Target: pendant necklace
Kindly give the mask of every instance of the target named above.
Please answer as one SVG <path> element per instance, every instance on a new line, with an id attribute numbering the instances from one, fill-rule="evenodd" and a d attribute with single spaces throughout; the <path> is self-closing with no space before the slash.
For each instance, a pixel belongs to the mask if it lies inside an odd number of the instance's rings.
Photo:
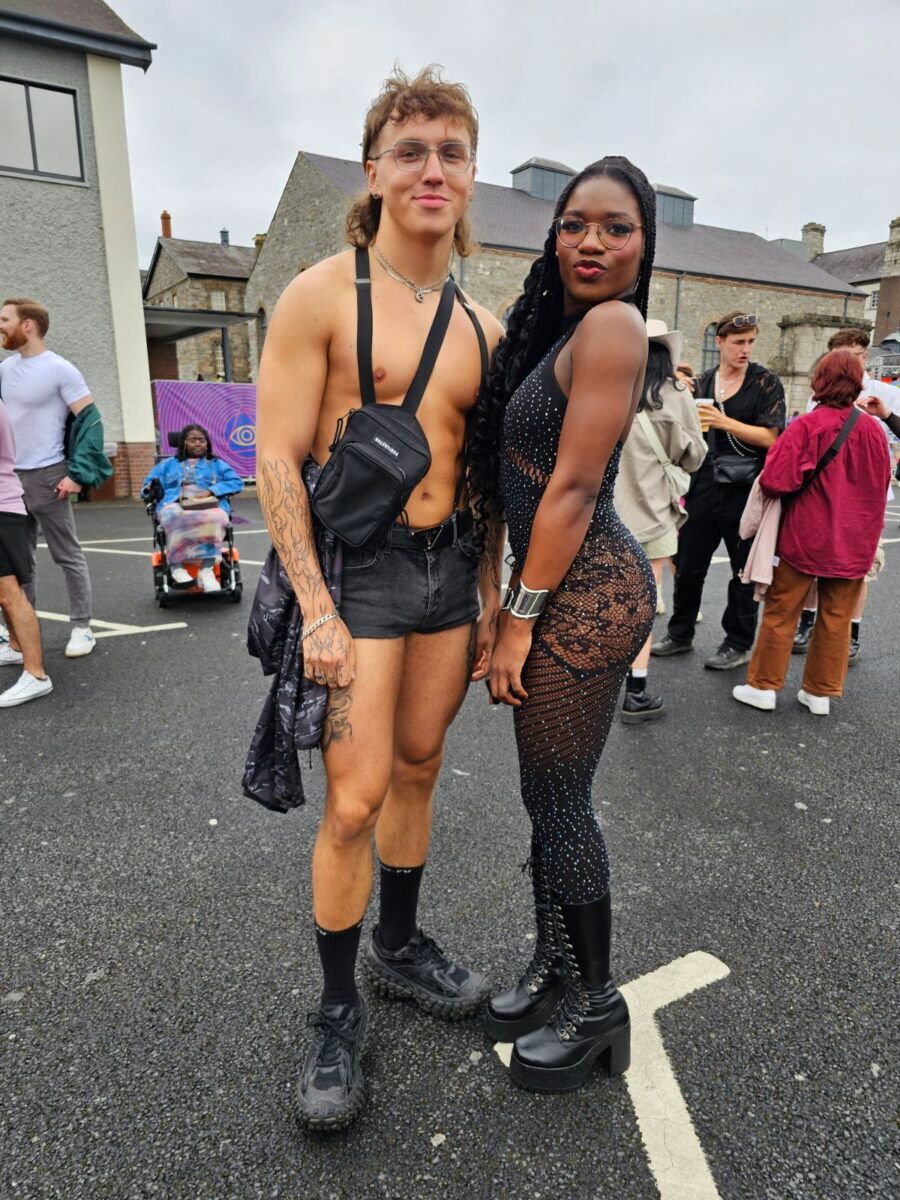
<path id="1" fill-rule="evenodd" d="M 405 286 L 413 292 L 417 301 L 423 303 L 426 295 L 441 289 L 450 277 L 449 269 L 442 278 L 432 283 L 420 286 L 406 277 L 388 262 L 375 243 L 371 243 L 371 248 L 382 267 L 391 277 Z"/>

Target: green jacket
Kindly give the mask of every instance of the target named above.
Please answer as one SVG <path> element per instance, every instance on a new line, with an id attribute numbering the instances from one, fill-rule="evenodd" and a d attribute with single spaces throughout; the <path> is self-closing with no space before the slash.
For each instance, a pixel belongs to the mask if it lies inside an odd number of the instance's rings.
<path id="1" fill-rule="evenodd" d="M 95 403 L 90 403 L 76 415 L 70 414 L 67 419 L 65 433 L 65 455 L 68 461 L 68 476 L 85 488 L 98 488 L 113 474 L 113 466 L 103 451 L 104 438 L 101 414 Z"/>

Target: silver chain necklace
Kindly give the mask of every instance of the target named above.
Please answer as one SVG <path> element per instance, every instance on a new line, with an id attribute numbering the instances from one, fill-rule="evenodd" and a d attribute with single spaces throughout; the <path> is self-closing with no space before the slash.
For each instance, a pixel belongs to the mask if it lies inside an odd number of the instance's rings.
<path id="1" fill-rule="evenodd" d="M 757 453 L 756 448 L 748 445 L 726 431 L 725 435 L 733 451 L 743 457 L 751 457 Z M 725 392 L 725 385 L 721 378 L 721 373 L 717 369 L 714 381 L 714 387 L 715 397 L 724 414 L 726 401 Z M 743 387 L 743 378 L 740 386 Z"/>
<path id="2" fill-rule="evenodd" d="M 376 244 L 372 242 L 371 247 L 380 264 L 389 275 L 415 293 L 416 300 L 420 303 L 424 302 L 426 294 L 440 290 L 450 277 L 449 269 L 442 278 L 427 285 L 419 285 L 409 279 L 391 265 L 380 251 Z"/>

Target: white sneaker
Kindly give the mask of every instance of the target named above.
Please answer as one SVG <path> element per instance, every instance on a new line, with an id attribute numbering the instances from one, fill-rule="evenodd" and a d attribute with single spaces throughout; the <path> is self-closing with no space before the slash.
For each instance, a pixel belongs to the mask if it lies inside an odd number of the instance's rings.
<path id="1" fill-rule="evenodd" d="M 830 714 L 830 698 L 826 696 L 818 696 L 812 695 L 801 689 L 798 693 L 798 701 L 803 705 L 808 708 L 813 715 L 826 716 Z"/>
<path id="2" fill-rule="evenodd" d="M 194 579 L 184 567 L 180 566 L 175 566 L 170 568 L 170 573 L 174 583 L 181 586 L 194 585 Z"/>
<path id="3" fill-rule="evenodd" d="M 6 626 L 0 621 L 0 645 L 9 641 L 9 632 Z"/>
<path id="4" fill-rule="evenodd" d="M 656 612 L 657 615 L 664 615 L 666 612 L 666 607 L 665 600 L 660 592 L 657 599 Z"/>
<path id="5" fill-rule="evenodd" d="M 766 711 L 773 711 L 776 707 L 776 691 L 768 689 L 758 689 L 748 684 L 734 686 L 732 694 L 735 699 L 744 704 Z"/>
<path id="6" fill-rule="evenodd" d="M 20 677 L 14 685 L 0 694 L 0 707 L 9 707 L 16 706 L 50 693 L 54 688 L 48 675 L 41 679 L 34 677 L 28 671 L 23 671 Z"/>
<path id="7" fill-rule="evenodd" d="M 96 644 L 94 635 L 88 627 L 74 627 L 65 649 L 65 657 L 70 658 L 82 657 L 91 653 Z"/>
<path id="8" fill-rule="evenodd" d="M 703 616 L 702 611 L 698 611 L 697 615 L 695 619 L 695 624 L 703 623 Z"/>
<path id="9" fill-rule="evenodd" d="M 23 656 L 20 652 L 13 649 L 7 640 L 0 643 L 0 665 L 22 665 L 23 661 Z"/>
<path id="10" fill-rule="evenodd" d="M 201 569 L 198 574 L 198 582 L 205 593 L 221 592 L 221 585 L 216 577 L 212 568 L 207 567 Z"/>

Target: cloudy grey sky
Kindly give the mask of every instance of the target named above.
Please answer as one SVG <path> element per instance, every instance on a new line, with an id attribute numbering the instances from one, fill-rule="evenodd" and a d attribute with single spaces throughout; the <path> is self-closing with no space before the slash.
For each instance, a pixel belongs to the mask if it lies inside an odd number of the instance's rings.
<path id="1" fill-rule="evenodd" d="M 900 157 L 898 151 L 900 4 L 897 0 L 757 0 L 739 5 L 722 0 L 393 0 L 109 0 L 113 8 L 141 35 L 159 45 L 149 72 L 123 68 L 141 264 L 148 264 L 163 207 L 172 211 L 174 236 L 214 241 L 226 226 L 234 243 L 249 244 L 254 234 L 266 230 L 298 149 L 357 158 L 364 111 L 395 60 L 408 70 L 432 61 L 469 86 L 480 115 L 479 178 L 508 185 L 510 169 L 534 154 L 561 160 L 576 168 L 606 153 L 625 153 L 653 179 L 698 195 L 696 221 L 777 237 L 798 237 L 801 224 L 814 219 L 827 225 L 826 250 L 886 239 L 890 219 L 900 215 Z"/>

